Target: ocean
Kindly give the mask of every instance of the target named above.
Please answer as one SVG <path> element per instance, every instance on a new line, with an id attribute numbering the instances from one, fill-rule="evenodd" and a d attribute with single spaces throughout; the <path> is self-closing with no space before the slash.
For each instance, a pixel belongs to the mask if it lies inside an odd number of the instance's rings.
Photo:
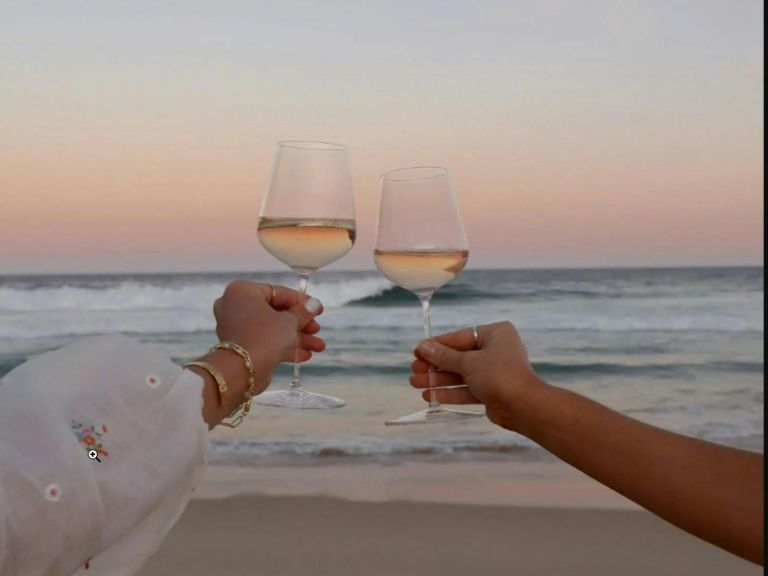
<path id="1" fill-rule="evenodd" d="M 517 324 L 537 371 L 551 383 L 579 392 L 639 419 L 693 436 L 763 450 L 764 362 L 764 268 L 690 268 L 678 269 L 512 270 L 472 270 L 464 273 L 435 296 L 432 316 L 435 333 L 506 319 Z M 483 420 L 464 423 L 388 428 L 383 421 L 422 408 L 420 396 L 407 384 L 412 347 L 422 337 L 419 301 L 373 272 L 320 271 L 312 280 L 309 292 L 323 300 L 326 310 L 320 318 L 328 349 L 303 367 L 306 388 L 346 399 L 347 407 L 330 411 L 305 411 L 260 407 L 240 429 L 214 431 L 209 461 L 235 465 L 269 461 L 329 461 L 383 460 L 414 455 L 471 459 L 512 452 L 534 458 L 544 453 L 522 436 L 500 429 Z M 292 273 L 255 274 L 184 274 L 0 277 L 0 377 L 30 357 L 88 335 L 122 332 L 161 349 L 179 363 L 205 352 L 214 340 L 211 304 L 234 276 L 294 286 L 296 279 Z M 275 373 L 272 388 L 287 385 L 290 369 L 285 365 Z"/>

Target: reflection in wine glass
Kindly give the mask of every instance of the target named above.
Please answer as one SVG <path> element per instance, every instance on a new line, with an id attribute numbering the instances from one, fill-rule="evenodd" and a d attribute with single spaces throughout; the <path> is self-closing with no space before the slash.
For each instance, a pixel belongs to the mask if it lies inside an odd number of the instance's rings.
<path id="1" fill-rule="evenodd" d="M 348 150 L 346 146 L 320 142 L 284 141 L 278 143 L 269 190 L 262 204 L 258 228 L 259 241 L 268 252 L 298 273 L 300 292 L 305 293 L 312 273 L 342 257 L 353 247 L 356 235 L 353 192 L 349 170 Z M 346 402 L 337 398 L 309 392 L 300 385 L 300 364 L 296 361 L 290 386 L 283 390 L 265 392 L 253 399 L 258 404 L 282 407 L 324 409 L 342 407 Z"/>
<path id="2" fill-rule="evenodd" d="M 441 287 L 455 278 L 465 266 L 468 258 L 468 245 L 453 191 L 448 170 L 438 167 L 415 167 L 386 172 L 381 179 L 381 194 L 377 237 L 374 259 L 377 267 L 384 276 L 396 284 L 414 293 L 422 303 L 425 338 L 431 338 L 430 303 L 432 295 Z M 461 420 L 481 417 L 485 414 L 470 411 L 444 408 L 437 401 L 433 386 L 433 371 L 429 370 L 430 400 L 427 409 L 386 422 L 387 425 L 402 425 Z"/>

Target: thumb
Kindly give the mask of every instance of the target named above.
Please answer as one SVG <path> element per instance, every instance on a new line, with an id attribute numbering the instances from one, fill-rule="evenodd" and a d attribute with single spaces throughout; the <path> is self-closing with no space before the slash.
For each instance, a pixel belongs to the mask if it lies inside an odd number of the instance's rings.
<path id="1" fill-rule="evenodd" d="M 288 311 L 296 317 L 298 324 L 298 330 L 301 331 L 318 315 L 322 312 L 323 307 L 319 299 L 312 297 L 292 308 Z"/>
<path id="2" fill-rule="evenodd" d="M 448 347 L 434 340 L 423 340 L 417 346 L 418 355 L 431 364 L 436 367 L 450 372 L 461 373 L 465 356 L 470 352 L 461 352 Z"/>

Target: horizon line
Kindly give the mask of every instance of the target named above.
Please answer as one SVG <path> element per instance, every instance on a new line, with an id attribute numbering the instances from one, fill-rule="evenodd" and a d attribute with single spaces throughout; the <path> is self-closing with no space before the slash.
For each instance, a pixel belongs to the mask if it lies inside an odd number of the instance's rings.
<path id="1" fill-rule="evenodd" d="M 0 278 L 51 276 L 141 276 L 164 275 L 208 275 L 267 274 L 294 273 L 289 269 L 282 269 L 252 270 L 195 270 L 173 271 L 105 271 L 59 272 L 34 272 L 0 273 Z M 591 271 L 600 270 L 661 270 L 684 269 L 744 269 L 749 268 L 764 269 L 764 263 L 756 264 L 715 264 L 693 265 L 667 265 L 587 266 L 497 267 L 491 266 L 465 269 L 465 271 L 552 271 L 575 270 Z M 332 269 L 325 272 L 346 273 L 379 273 L 376 268 L 367 268 L 363 269 Z"/>

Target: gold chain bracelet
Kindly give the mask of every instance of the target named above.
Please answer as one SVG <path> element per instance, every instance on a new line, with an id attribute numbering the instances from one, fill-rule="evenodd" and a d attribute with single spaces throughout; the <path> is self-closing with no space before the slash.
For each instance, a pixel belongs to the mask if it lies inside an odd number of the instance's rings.
<path id="1" fill-rule="evenodd" d="M 233 342 L 226 341 L 216 344 L 211 348 L 211 352 L 220 349 L 232 351 L 242 358 L 246 369 L 248 373 L 247 377 L 248 387 L 244 395 L 244 401 L 229 415 L 230 421 L 222 421 L 221 424 L 231 428 L 238 427 L 251 411 L 251 400 L 254 395 L 256 386 L 253 363 L 249 352 L 241 346 Z"/>

